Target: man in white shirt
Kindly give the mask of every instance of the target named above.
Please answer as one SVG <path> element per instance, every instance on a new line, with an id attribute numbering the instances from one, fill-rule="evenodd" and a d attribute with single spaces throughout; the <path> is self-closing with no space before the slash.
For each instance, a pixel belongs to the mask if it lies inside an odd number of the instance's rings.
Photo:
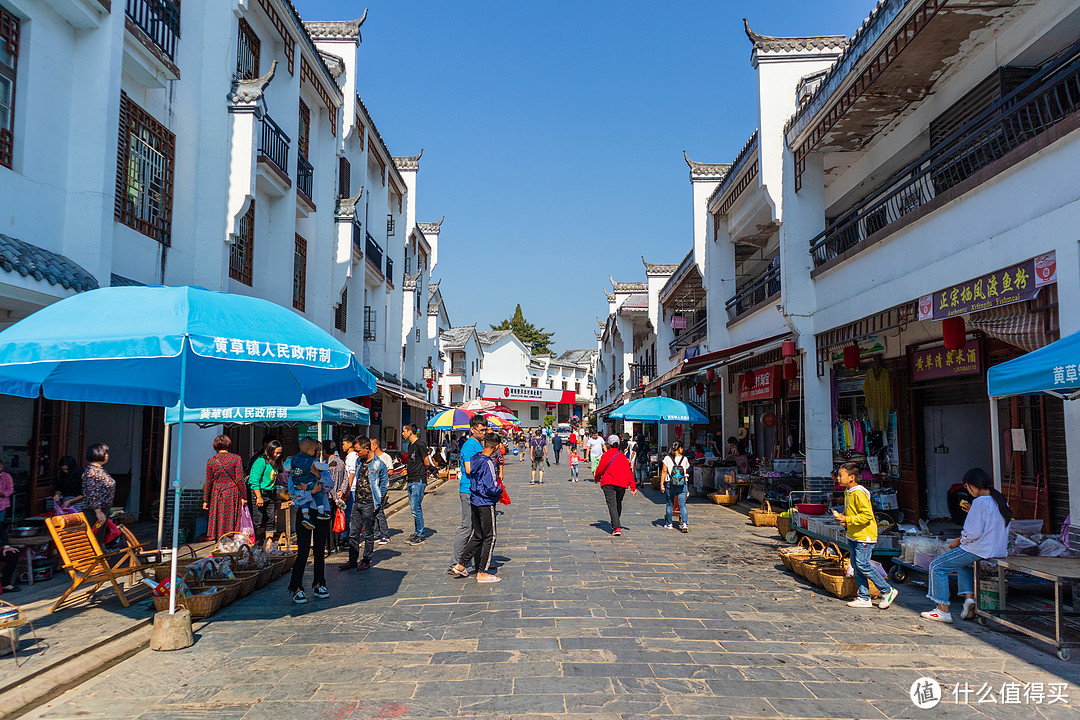
<path id="1" fill-rule="evenodd" d="M 603 438 L 601 438 L 597 430 L 594 429 L 591 436 L 586 443 L 586 448 L 590 465 L 591 471 L 594 475 L 599 464 L 600 459 L 604 453 L 605 445 Z"/>
<path id="2" fill-rule="evenodd" d="M 387 494 L 389 482 L 387 478 L 387 486 L 380 489 L 380 494 L 384 501 L 377 507 L 376 518 L 376 541 L 379 545 L 390 543 L 388 525 L 384 509 L 387 502 Z M 371 437 L 371 447 L 374 454 L 386 467 L 388 471 L 393 467 L 394 463 L 390 455 L 381 448 L 381 442 L 375 437 Z"/>

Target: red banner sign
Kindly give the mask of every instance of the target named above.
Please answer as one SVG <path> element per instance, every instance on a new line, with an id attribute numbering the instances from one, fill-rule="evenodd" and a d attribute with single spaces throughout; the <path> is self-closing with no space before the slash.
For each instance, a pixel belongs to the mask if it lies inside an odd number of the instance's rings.
<path id="1" fill-rule="evenodd" d="M 978 340 L 969 340 L 964 348 L 954 351 L 941 347 L 932 349 L 915 351 L 910 355 L 912 383 L 977 374 L 982 371 Z"/>
<path id="2" fill-rule="evenodd" d="M 739 381 L 738 402 L 761 400 L 769 400 L 778 398 L 781 381 L 781 365 L 775 365 L 754 370 L 752 382 L 749 375 L 738 375 Z"/>
<path id="3" fill-rule="evenodd" d="M 1018 264 L 919 298 L 918 319 L 935 321 L 1033 299 L 1042 287 L 1056 283 L 1056 255 L 1053 251 Z"/>

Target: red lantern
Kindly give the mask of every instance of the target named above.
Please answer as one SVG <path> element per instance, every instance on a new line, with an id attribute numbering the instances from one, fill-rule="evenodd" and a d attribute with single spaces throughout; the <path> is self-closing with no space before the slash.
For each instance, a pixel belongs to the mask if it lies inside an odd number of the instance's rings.
<path id="1" fill-rule="evenodd" d="M 716 393 L 718 394 L 722 394 L 722 383 L 721 379 L 717 378 L 716 383 Z"/>
<path id="2" fill-rule="evenodd" d="M 715 370 L 713 369 L 709 369 L 706 374 L 707 379 L 710 383 L 711 382 L 715 379 Z"/>
<path id="3" fill-rule="evenodd" d="M 696 385 L 696 391 L 699 396 L 704 394 L 705 388 L 705 384 L 699 381 Z"/>
<path id="4" fill-rule="evenodd" d="M 741 379 L 741 386 L 748 388 L 753 388 L 755 381 L 755 372 L 748 370 L 742 374 Z"/>
<path id="5" fill-rule="evenodd" d="M 861 352 L 859 346 L 854 344 L 843 347 L 843 363 L 846 368 L 852 370 L 859 369 L 861 362 Z"/>
<path id="6" fill-rule="evenodd" d="M 787 358 L 795 357 L 796 353 L 795 342 L 790 340 L 782 342 L 782 357 Z"/>
<path id="7" fill-rule="evenodd" d="M 949 350 L 958 350 L 963 348 L 966 343 L 966 327 L 963 317 L 953 317 L 942 320 L 942 329 L 945 348 Z"/>
<path id="8" fill-rule="evenodd" d="M 798 366 L 794 359 L 788 358 L 784 363 L 784 378 L 790 382 L 796 380 L 798 376 Z"/>

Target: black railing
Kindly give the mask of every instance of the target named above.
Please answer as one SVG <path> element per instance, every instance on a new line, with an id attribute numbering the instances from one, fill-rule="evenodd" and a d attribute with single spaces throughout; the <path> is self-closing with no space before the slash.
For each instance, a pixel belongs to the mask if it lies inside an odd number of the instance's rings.
<path id="1" fill-rule="evenodd" d="M 366 256 L 376 268 L 381 268 L 383 258 L 382 249 L 370 233 L 366 233 L 366 239 L 365 248 Z"/>
<path id="2" fill-rule="evenodd" d="M 393 260 L 388 256 L 386 259 L 386 267 L 385 271 L 386 275 L 386 278 L 392 285 L 394 281 L 393 268 Z"/>
<path id="3" fill-rule="evenodd" d="M 707 318 L 703 317 L 692 326 L 682 331 L 674 340 L 669 343 L 670 354 L 673 355 L 682 349 L 693 345 L 706 337 L 707 331 Z"/>
<path id="4" fill-rule="evenodd" d="M 772 265 L 767 270 L 739 288 L 735 295 L 726 302 L 726 307 L 730 320 L 736 319 L 767 299 L 780 292 L 780 285 L 781 271 L 779 265 Z"/>
<path id="5" fill-rule="evenodd" d="M 310 200 L 312 197 L 313 173 L 313 168 L 305 156 L 303 152 L 298 152 L 297 173 L 297 189 L 301 192 Z"/>
<path id="6" fill-rule="evenodd" d="M 260 156 L 264 156 L 286 175 L 288 174 L 288 158 L 290 141 L 288 137 L 267 113 L 262 116 L 262 123 L 259 148 L 258 152 Z"/>
<path id="7" fill-rule="evenodd" d="M 1080 108 L 1080 43 L 1077 43 L 1048 63 L 1020 86 L 989 107 L 896 175 L 881 189 L 864 199 L 810 241 L 810 251 L 817 266 L 828 262 L 1001 158 L 1025 142 L 1041 134 Z"/>
<path id="8" fill-rule="evenodd" d="M 126 0 L 126 14 L 154 43 L 170 60 L 174 60 L 177 41 L 180 34 L 180 6 L 175 0 Z"/>
<path id="9" fill-rule="evenodd" d="M 646 364 L 640 363 L 630 364 L 631 378 L 630 388 L 635 389 L 640 388 L 656 377 L 656 365 L 651 363 Z"/>
<path id="10" fill-rule="evenodd" d="M 363 234 L 359 222 L 355 220 L 351 223 L 352 227 L 352 242 L 354 250 L 362 256 L 364 252 Z"/>

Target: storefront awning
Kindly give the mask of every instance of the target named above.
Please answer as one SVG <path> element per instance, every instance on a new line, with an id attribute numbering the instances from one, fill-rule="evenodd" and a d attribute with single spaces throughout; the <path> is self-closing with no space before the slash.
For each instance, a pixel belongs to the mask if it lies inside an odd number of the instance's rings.
<path id="1" fill-rule="evenodd" d="M 399 398 L 412 408 L 429 412 L 434 409 L 434 404 L 405 391 L 402 387 L 391 385 L 379 379 L 377 383 L 379 389 Z"/>
<path id="2" fill-rule="evenodd" d="M 643 387 L 639 392 L 648 392 L 658 389 L 682 378 L 694 375 L 703 371 L 723 365 L 748 352 L 753 352 L 782 341 L 791 337 L 790 332 L 773 336 L 697 356 L 683 361 L 673 369 Z"/>

